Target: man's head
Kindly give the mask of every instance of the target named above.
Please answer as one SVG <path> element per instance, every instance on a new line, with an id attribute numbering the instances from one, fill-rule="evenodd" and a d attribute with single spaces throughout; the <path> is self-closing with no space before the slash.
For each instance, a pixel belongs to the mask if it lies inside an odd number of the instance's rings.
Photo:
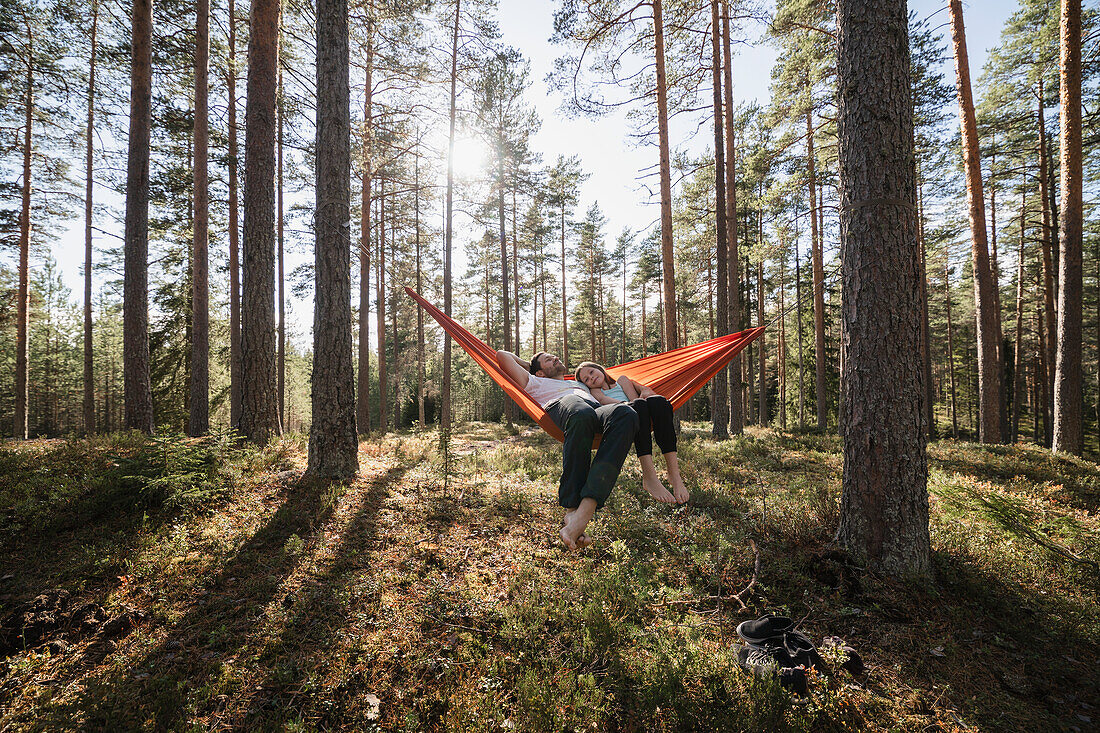
<path id="1" fill-rule="evenodd" d="M 529 372 L 536 376 L 557 379 L 563 379 L 567 371 L 566 367 L 562 361 L 555 355 L 544 352 L 539 352 L 532 357 Z"/>

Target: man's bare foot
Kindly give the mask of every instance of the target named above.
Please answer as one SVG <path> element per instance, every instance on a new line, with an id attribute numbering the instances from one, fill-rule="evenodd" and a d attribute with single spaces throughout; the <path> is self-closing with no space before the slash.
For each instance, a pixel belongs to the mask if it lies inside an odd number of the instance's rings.
<path id="1" fill-rule="evenodd" d="M 592 538 L 585 533 L 578 538 L 576 542 L 577 549 L 583 550 L 591 546 L 594 542 Z"/>
<path id="2" fill-rule="evenodd" d="M 576 540 L 574 540 L 569 531 L 569 525 L 567 524 L 558 532 L 563 543 L 568 550 L 577 550 L 578 546 Z"/>
<path id="3" fill-rule="evenodd" d="M 590 498 L 584 498 L 575 510 L 567 510 L 564 525 L 559 532 L 560 537 L 564 545 L 570 550 L 582 549 L 592 543 L 591 538 L 585 534 L 585 530 L 594 515 L 596 508 L 596 502 Z"/>
<path id="4" fill-rule="evenodd" d="M 673 494 L 666 488 L 656 475 L 648 476 L 643 473 L 643 486 L 650 495 L 657 501 L 663 503 L 675 503 L 676 501 Z"/>

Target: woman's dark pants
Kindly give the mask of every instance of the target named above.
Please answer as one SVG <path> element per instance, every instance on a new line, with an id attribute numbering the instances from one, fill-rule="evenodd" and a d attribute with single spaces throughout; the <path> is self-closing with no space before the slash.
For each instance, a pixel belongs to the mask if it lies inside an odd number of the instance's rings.
<path id="1" fill-rule="evenodd" d="M 567 508 L 576 508 L 585 497 L 594 499 L 598 507 L 602 507 L 617 479 L 626 456 L 638 432 L 639 417 L 629 403 L 597 406 L 576 395 L 569 395 L 545 406 L 547 413 L 564 434 L 562 473 L 559 485 L 559 504 Z M 601 442 L 593 459 L 591 452 L 593 440 L 598 433 L 602 435 Z"/>
<path id="2" fill-rule="evenodd" d="M 673 417 L 673 410 L 671 404 L 665 397 L 657 395 L 652 397 L 635 399 L 630 404 L 639 417 L 639 428 L 634 442 L 636 453 L 639 457 L 652 454 L 652 445 L 651 432 L 663 454 L 677 451 L 677 439 Z"/>

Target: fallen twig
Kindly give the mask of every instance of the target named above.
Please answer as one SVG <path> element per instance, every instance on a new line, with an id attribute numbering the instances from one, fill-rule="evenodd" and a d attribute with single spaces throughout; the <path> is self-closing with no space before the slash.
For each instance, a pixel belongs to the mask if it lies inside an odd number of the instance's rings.
<path id="1" fill-rule="evenodd" d="M 742 597 L 751 590 L 755 586 L 760 572 L 761 562 L 759 550 L 754 541 L 750 538 L 749 543 L 755 555 L 754 568 L 753 575 L 748 585 L 739 592 L 730 597 L 739 603 L 743 611 L 748 609 Z"/>

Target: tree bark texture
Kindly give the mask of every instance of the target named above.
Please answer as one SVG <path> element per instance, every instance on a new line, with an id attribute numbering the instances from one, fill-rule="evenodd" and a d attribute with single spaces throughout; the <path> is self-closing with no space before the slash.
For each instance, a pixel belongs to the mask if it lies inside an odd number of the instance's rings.
<path id="1" fill-rule="evenodd" d="M 838 132 L 841 209 L 842 349 L 845 357 L 841 422 L 844 426 L 844 461 L 839 540 L 854 558 L 881 572 L 907 576 L 925 575 L 930 571 L 925 416 L 920 344 L 920 258 L 915 201 L 915 169 L 911 145 L 912 114 L 906 2 L 902 0 L 839 0 L 838 7 Z"/>
<path id="2" fill-rule="evenodd" d="M 284 248 L 284 177 L 283 158 L 284 124 L 283 75 L 281 67 L 278 73 L 277 104 L 277 131 L 276 174 L 277 209 L 276 213 L 277 241 L 277 293 L 278 315 L 277 354 L 277 373 L 278 415 L 281 428 L 285 430 L 287 425 L 285 411 L 285 379 L 286 335 Z"/>
<path id="3" fill-rule="evenodd" d="M 727 171 L 724 138 L 724 118 L 722 100 L 722 78 L 721 29 L 719 15 L 719 0 L 711 0 L 711 20 L 712 70 L 715 170 L 716 254 L 716 324 L 719 335 L 730 333 L 728 293 L 728 254 L 726 184 Z M 727 370 L 718 370 L 713 385 L 712 436 L 717 439 L 728 439 L 729 401 Z"/>
<path id="4" fill-rule="evenodd" d="M 995 304 L 994 283 L 990 265 L 984 206 L 984 196 L 979 145 L 971 85 L 961 0 L 952 0 L 949 4 L 956 69 L 956 86 L 959 99 L 969 215 L 972 237 L 972 249 L 978 361 L 979 397 L 979 436 L 982 443 L 1001 443 L 1001 386 Z"/>
<path id="5" fill-rule="evenodd" d="M 373 36 L 373 27 L 368 21 L 364 97 L 364 115 L 362 145 L 364 158 L 361 185 L 361 207 L 359 257 L 360 269 L 359 290 L 358 337 L 358 384 L 356 409 L 358 430 L 365 435 L 371 432 L 370 403 L 370 356 L 369 339 L 371 232 L 373 154 L 372 150 Z"/>
<path id="6" fill-rule="evenodd" d="M 350 192 L 351 183 L 349 53 L 347 0 L 317 0 L 316 11 L 316 86 L 317 90 L 315 252 L 314 351 L 311 385 L 312 420 L 309 439 L 308 474 L 325 479 L 349 479 L 358 472 L 358 443 L 355 421 L 355 384 L 352 358 Z"/>
<path id="7" fill-rule="evenodd" d="M 123 369 L 124 373 L 125 427 L 151 434 L 154 430 L 148 332 L 148 219 L 150 174 L 151 92 L 152 71 L 151 56 L 152 26 L 152 0 L 133 0 L 131 54 L 131 90 L 124 237 L 124 304 Z"/>
<path id="8" fill-rule="evenodd" d="M 244 191 L 242 332 L 242 409 L 240 428 L 245 437 L 261 446 L 280 431 L 277 401 L 275 298 L 275 187 L 276 99 L 280 5 L 279 0 L 253 0 L 251 7 L 246 109 L 246 171 Z"/>
<path id="9" fill-rule="evenodd" d="M 195 99 L 193 130 L 194 157 L 193 162 L 193 235 L 191 283 L 192 287 L 192 323 L 190 389 L 190 403 L 188 433 L 192 437 L 206 434 L 209 430 L 209 282 L 208 259 L 209 202 L 208 185 L 208 151 L 209 129 L 208 115 L 209 27 L 209 0 L 196 0 Z"/>
<path id="10" fill-rule="evenodd" d="M 722 29 L 723 81 L 725 144 L 727 267 L 728 327 L 731 332 L 739 331 L 741 327 L 741 302 L 740 297 L 736 183 L 736 149 L 734 123 L 731 38 L 728 0 L 722 0 Z M 735 435 L 742 434 L 744 429 L 742 358 L 735 358 L 729 364 L 729 431 Z"/>
<path id="11" fill-rule="evenodd" d="M 27 24 L 27 49 L 23 141 L 23 169 L 21 194 L 17 307 L 17 324 L 13 436 L 19 439 L 28 439 L 28 403 L 29 399 L 28 376 L 29 351 L 28 344 L 29 302 L 29 259 L 30 237 L 32 161 L 32 128 L 34 117 L 34 94 L 33 36 L 28 19 Z"/>
<path id="12" fill-rule="evenodd" d="M 1082 346 L 1083 246 L 1083 196 L 1082 137 L 1081 0 L 1061 0 L 1060 74 L 1061 144 L 1060 156 L 1061 226 L 1059 237 L 1057 340 L 1054 399 L 1054 422 L 1052 448 L 1055 452 L 1065 452 L 1080 455 L 1083 449 L 1081 352 Z"/>
<path id="13" fill-rule="evenodd" d="M 230 329 L 229 337 L 230 365 L 230 426 L 239 429 L 241 402 L 240 306 L 240 256 L 239 227 L 238 155 L 237 103 L 236 90 L 236 21 L 234 0 L 228 0 L 229 45 L 228 52 L 228 174 L 228 210 Z"/>
<path id="14" fill-rule="evenodd" d="M 664 351 L 678 348 L 678 330 L 676 324 L 676 304 L 673 236 L 670 154 L 667 103 L 667 87 L 665 61 L 664 32 L 662 0 L 652 0 L 653 13 L 657 114 L 659 145 L 659 166 L 661 209 L 661 241 L 663 281 L 663 317 L 665 338 Z"/>
<path id="15" fill-rule="evenodd" d="M 92 235 L 93 215 L 93 147 L 95 90 L 97 59 L 98 0 L 92 0 L 91 48 L 89 59 L 89 75 L 87 95 L 88 106 L 87 113 L 85 160 L 86 165 L 85 188 L 85 254 L 84 277 L 84 321 L 83 386 L 83 433 L 91 436 L 96 430 L 95 393 L 93 350 L 92 286 L 92 269 L 93 239 Z"/>

